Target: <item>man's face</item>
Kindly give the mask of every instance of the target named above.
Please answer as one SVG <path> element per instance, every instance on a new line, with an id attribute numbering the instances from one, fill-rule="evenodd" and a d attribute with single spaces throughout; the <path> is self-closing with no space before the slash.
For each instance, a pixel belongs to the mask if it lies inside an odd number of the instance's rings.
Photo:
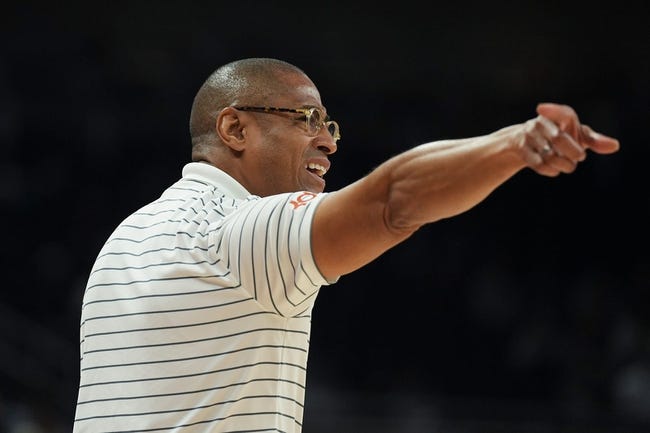
<path id="1" fill-rule="evenodd" d="M 316 135 L 310 134 L 306 125 L 305 116 L 300 113 L 249 113 L 254 115 L 259 128 L 252 129 L 254 136 L 246 150 L 247 155 L 246 172 L 247 186 L 252 193 L 263 196 L 286 192 L 307 191 L 318 193 L 324 191 L 325 181 L 323 177 L 330 166 L 329 156 L 337 150 L 335 141 L 324 126 Z M 290 90 L 279 95 L 273 101 L 273 106 L 292 109 L 316 107 L 324 111 L 318 91 L 309 78 L 299 75 L 292 75 Z"/>

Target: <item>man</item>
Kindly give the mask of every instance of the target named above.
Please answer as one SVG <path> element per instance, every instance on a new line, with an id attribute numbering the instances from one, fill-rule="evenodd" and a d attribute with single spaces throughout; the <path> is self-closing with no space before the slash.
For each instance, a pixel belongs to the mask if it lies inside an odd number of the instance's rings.
<path id="1" fill-rule="evenodd" d="M 338 124 L 328 118 L 316 86 L 301 69 L 278 59 L 253 58 L 232 62 L 216 70 L 197 91 L 191 114 L 192 162 L 184 166 L 182 178 L 163 192 L 162 196 L 125 219 L 107 240 L 90 274 L 83 302 L 81 326 L 81 376 L 74 429 L 75 433 L 139 431 L 173 432 L 301 432 L 311 312 L 319 288 L 361 267 L 404 240 L 426 224 L 464 212 L 480 202 L 497 187 L 526 167 L 548 177 L 573 172 L 588 150 L 604 154 L 617 151 L 620 143 L 581 124 L 572 108 L 555 104 L 539 104 L 537 118 L 479 137 L 426 143 L 393 157 L 356 182 L 335 192 L 324 193 L 326 175 L 340 135 Z"/>

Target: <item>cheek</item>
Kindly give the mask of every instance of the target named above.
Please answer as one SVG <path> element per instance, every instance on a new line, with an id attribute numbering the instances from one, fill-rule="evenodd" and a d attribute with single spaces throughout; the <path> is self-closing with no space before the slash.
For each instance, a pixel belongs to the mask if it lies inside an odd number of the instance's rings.
<path id="1" fill-rule="evenodd" d="M 279 131 L 270 130 L 266 140 L 264 142 L 262 159 L 265 165 L 271 168 L 280 175 L 285 175 L 290 173 L 294 176 L 304 164 L 304 150 L 305 144 L 300 140 L 291 140 L 290 134 L 288 134 L 285 127 L 280 135 Z"/>
<path id="2" fill-rule="evenodd" d="M 274 190 L 279 190 L 286 191 L 295 189 L 297 180 L 303 167 L 302 157 L 297 151 L 291 152 L 286 142 L 268 140 L 257 155 L 259 171 L 258 176 L 263 179 L 266 184 L 270 186 L 272 185 Z"/>
<path id="3" fill-rule="evenodd" d="M 301 168 L 299 161 L 291 156 L 290 154 L 281 152 L 272 152 L 274 153 L 269 153 L 262 163 L 266 177 L 274 177 L 277 182 L 284 182 L 288 179 L 295 179 Z"/>

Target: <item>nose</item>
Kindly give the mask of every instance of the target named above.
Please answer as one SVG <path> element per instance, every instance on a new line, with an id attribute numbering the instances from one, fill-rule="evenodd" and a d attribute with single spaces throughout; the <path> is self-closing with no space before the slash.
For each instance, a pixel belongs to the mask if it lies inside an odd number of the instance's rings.
<path id="1" fill-rule="evenodd" d="M 337 145 L 336 141 L 329 132 L 326 128 L 321 128 L 317 137 L 315 141 L 315 147 L 323 152 L 327 155 L 334 154 L 337 150 Z"/>

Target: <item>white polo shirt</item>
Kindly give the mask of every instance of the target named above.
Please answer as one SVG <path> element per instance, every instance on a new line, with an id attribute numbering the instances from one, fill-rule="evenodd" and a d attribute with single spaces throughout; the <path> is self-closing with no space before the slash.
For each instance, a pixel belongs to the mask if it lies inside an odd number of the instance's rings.
<path id="1" fill-rule="evenodd" d="M 320 286 L 329 284 L 318 270 L 312 256 L 310 231 L 315 208 L 326 193 L 295 192 L 262 198 L 254 196 L 224 172 L 206 163 L 188 163 L 183 169 L 183 177 L 164 192 L 161 197 L 125 219 L 110 236 L 98 256 L 87 283 L 81 315 L 81 376 L 73 433 L 124 432 L 301 432 L 309 341 L 311 311 Z"/>

